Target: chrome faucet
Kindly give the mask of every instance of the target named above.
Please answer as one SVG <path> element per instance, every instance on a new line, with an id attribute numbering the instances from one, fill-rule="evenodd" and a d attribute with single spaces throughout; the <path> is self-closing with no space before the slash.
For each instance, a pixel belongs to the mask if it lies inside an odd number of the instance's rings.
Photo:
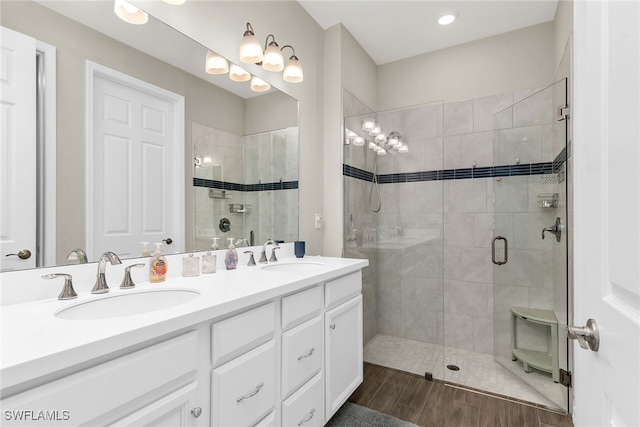
<path id="1" fill-rule="evenodd" d="M 99 259 L 98 265 L 98 269 L 96 282 L 91 292 L 93 294 L 98 294 L 105 293 L 109 292 L 109 288 L 107 284 L 105 276 L 106 262 L 109 261 L 113 265 L 121 264 L 121 261 L 117 255 L 112 252 L 108 251 L 103 253 Z"/>
<path id="2" fill-rule="evenodd" d="M 274 245 L 277 247 L 279 247 L 278 243 L 273 240 L 274 239 L 268 239 L 263 245 L 263 247 L 259 261 L 259 263 L 266 263 L 268 262 L 266 254 L 266 246 L 270 244 Z"/>
<path id="3" fill-rule="evenodd" d="M 89 263 L 88 262 L 87 256 L 85 251 L 79 248 L 75 248 L 68 254 L 67 259 L 67 260 L 76 261 L 81 264 L 85 263 Z"/>

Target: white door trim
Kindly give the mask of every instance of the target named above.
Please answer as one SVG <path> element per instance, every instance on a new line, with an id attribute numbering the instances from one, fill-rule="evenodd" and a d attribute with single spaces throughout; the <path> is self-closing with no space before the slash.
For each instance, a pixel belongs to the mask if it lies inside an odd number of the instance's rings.
<path id="1" fill-rule="evenodd" d="M 43 137 L 44 141 L 43 148 L 43 164 L 44 168 L 43 183 L 43 213 L 42 224 L 44 228 L 44 240 L 42 249 L 44 253 L 44 266 L 56 266 L 56 221 L 57 143 L 56 84 L 57 80 L 56 69 L 57 58 L 56 53 L 56 47 L 40 41 L 36 39 L 36 51 L 43 54 L 44 62 L 44 68 L 43 72 L 45 80 L 44 91 L 44 106 Z"/>
<path id="2" fill-rule="evenodd" d="M 172 155 L 175 162 L 174 175 L 169 181 L 178 200 L 171 204 L 170 208 L 173 212 L 174 223 L 173 228 L 180 237 L 176 240 L 176 252 L 185 252 L 185 206 L 184 183 L 185 177 L 184 166 L 184 115 L 185 105 L 183 96 L 158 87 L 128 75 L 87 60 L 86 65 L 86 136 L 85 165 L 91 165 L 93 157 L 94 136 L 93 109 L 94 104 L 93 93 L 94 81 L 97 76 L 104 78 L 163 99 L 173 104 L 174 112 L 172 119 L 174 133 L 173 138 L 175 142 Z M 86 168 L 85 174 L 86 214 L 85 226 L 86 240 L 86 249 L 93 248 L 94 213 L 93 208 L 93 175 L 90 168 Z M 95 258 L 96 254 L 87 254 Z"/>

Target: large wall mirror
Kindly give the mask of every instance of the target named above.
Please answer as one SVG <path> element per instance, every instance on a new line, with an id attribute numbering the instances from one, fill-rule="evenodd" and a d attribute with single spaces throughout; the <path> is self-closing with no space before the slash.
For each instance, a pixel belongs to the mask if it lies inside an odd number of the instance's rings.
<path id="1" fill-rule="evenodd" d="M 153 17 L 144 25 L 131 25 L 120 20 L 113 12 L 113 1 L 36 1 L 3 2 L 0 25 L 56 48 L 56 60 L 56 161 L 55 185 L 55 203 L 40 213 L 44 218 L 55 208 L 55 242 L 46 259 L 32 265 L 15 263 L 5 270 L 74 263 L 66 258 L 77 247 L 88 253 L 89 262 L 96 261 L 102 252 L 111 250 L 125 258 L 140 256 L 143 242 L 170 239 L 162 245 L 166 254 L 210 249 L 215 236 L 221 248 L 226 246 L 228 238 L 247 239 L 247 244 L 261 244 L 269 238 L 290 242 L 298 238 L 298 101 L 275 89 L 260 93 L 251 91 L 249 82 L 234 82 L 226 75 L 208 75 L 204 68 L 207 51 L 216 46 L 202 46 Z M 109 97 L 113 102 L 99 102 L 87 85 L 87 73 L 96 71 L 98 78 L 111 74 L 165 91 L 183 100 L 168 109 L 179 118 L 166 140 L 180 145 L 179 156 L 170 150 L 158 150 L 152 137 L 142 163 L 120 155 L 131 148 L 122 143 L 120 152 L 101 146 L 89 146 L 101 117 L 127 117 L 130 112 L 126 107 L 116 110 L 121 99 L 112 92 Z M 143 126 L 158 134 L 166 129 L 159 108 L 150 107 L 142 115 Z M 103 248 L 92 234 L 106 231 L 126 247 L 105 243 Z M 129 188 L 136 180 L 143 190 L 141 204 Z M 165 233 L 165 222 L 174 221 L 180 219 L 178 230 Z M 112 206 L 101 206 L 102 193 L 114 195 Z M 132 233 L 129 224 L 139 220 L 137 212 L 143 212 L 142 226 Z M 44 220 L 29 225 L 45 237 Z M 35 167 L 40 168 L 47 162 L 33 160 Z M 126 204 L 142 205 L 135 209 L 127 209 Z M 109 134 L 109 127 L 103 127 L 101 136 Z M 46 173 L 38 168 L 38 176 L 46 178 Z M 146 237 L 147 230 L 160 231 Z M 164 215 L 177 213 L 170 221 Z M 165 169 L 152 167 L 163 162 Z M 173 186 L 176 194 L 164 190 Z M 177 179 L 172 167 L 181 172 Z M 94 179 L 95 188 L 86 183 Z"/>

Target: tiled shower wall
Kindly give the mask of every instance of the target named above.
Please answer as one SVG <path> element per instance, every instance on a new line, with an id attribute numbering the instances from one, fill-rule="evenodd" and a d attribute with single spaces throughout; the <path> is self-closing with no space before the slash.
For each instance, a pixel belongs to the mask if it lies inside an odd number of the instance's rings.
<path id="1" fill-rule="evenodd" d="M 554 186 L 543 182 L 540 175 L 512 176 L 385 183 L 380 185 L 382 208 L 379 214 L 366 213 L 370 184 L 363 180 L 345 176 L 345 255 L 354 244 L 348 238 L 352 227 L 363 235 L 359 252 L 363 252 L 373 227 L 380 235 L 391 229 L 400 230 L 396 246 L 380 243 L 384 238 L 377 235 L 377 251 L 367 250 L 377 255 L 378 276 L 375 303 L 377 314 L 374 328 L 379 333 L 493 354 L 496 342 L 498 354 L 510 352 L 509 307 L 515 305 L 548 309 L 553 309 L 552 239 L 541 240 L 541 229 L 552 224 L 556 213 L 537 207 L 538 194 L 554 192 Z M 384 131 L 399 130 L 409 145 L 409 153 L 379 157 L 378 170 L 379 175 L 441 170 L 466 169 L 464 178 L 486 166 L 552 162 L 560 150 L 554 146 L 553 91 L 542 92 L 494 117 L 499 112 L 532 94 L 534 90 L 511 93 L 443 104 L 439 103 L 376 115 Z M 491 254 L 491 242 L 494 229 L 509 239 L 509 262 L 496 271 L 495 284 Z M 372 172 L 373 151 L 349 145 L 345 147 L 345 164 Z M 546 349 L 547 337 L 544 331 L 523 324 L 519 344 L 534 349 Z M 372 319 L 365 315 L 365 331 Z M 494 338 L 494 315 L 498 334 Z M 437 241 L 424 236 L 438 236 Z M 402 241 L 418 243 L 402 245 Z"/>
<path id="2" fill-rule="evenodd" d="M 208 183 L 215 181 L 218 186 L 224 186 L 232 189 L 209 188 L 201 185 L 194 186 L 195 222 L 195 250 L 205 250 L 211 246 L 213 237 L 220 237 L 220 248 L 226 247 L 228 237 L 250 239 L 252 230 L 255 244 L 260 244 L 270 238 L 287 241 L 298 240 L 298 188 L 298 128 L 290 128 L 246 136 L 236 135 L 193 122 L 192 128 L 194 155 L 203 159 L 207 156 L 211 161 L 195 168 L 194 176 Z M 226 217 L 231 223 L 231 231 L 224 233 L 219 228 L 219 220 Z"/>

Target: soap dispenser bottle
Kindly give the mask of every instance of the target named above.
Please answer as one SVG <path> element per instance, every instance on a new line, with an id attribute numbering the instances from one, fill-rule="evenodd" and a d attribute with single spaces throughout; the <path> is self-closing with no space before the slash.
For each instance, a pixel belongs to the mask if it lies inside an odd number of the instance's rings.
<path id="1" fill-rule="evenodd" d="M 233 242 L 235 240 L 232 238 L 228 238 L 229 244 L 225 257 L 225 265 L 227 270 L 232 270 L 236 268 L 238 261 L 238 255 Z"/>
<path id="2" fill-rule="evenodd" d="M 165 281 L 167 270 L 167 263 L 166 259 L 160 250 L 161 243 L 155 243 L 156 249 L 150 262 L 150 272 L 149 281 L 152 283 L 156 283 Z"/>
<path id="3" fill-rule="evenodd" d="M 150 257 L 151 255 L 148 248 L 149 242 L 141 242 L 141 243 L 143 246 L 141 253 L 141 257 Z"/>

